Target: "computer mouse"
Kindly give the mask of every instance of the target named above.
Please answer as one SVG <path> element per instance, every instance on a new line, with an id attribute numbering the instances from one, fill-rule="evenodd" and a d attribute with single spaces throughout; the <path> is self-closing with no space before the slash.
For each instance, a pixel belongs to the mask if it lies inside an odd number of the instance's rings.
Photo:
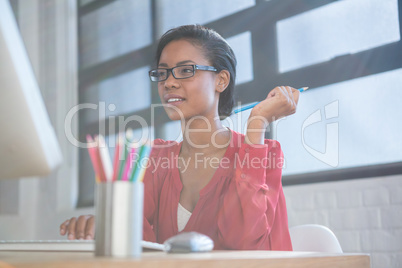
<path id="1" fill-rule="evenodd" d="M 201 252 L 207 252 L 212 250 L 214 246 L 214 243 L 212 239 L 206 235 L 196 232 L 183 232 L 166 240 L 164 243 L 165 249 L 168 253 L 178 253 Z"/>

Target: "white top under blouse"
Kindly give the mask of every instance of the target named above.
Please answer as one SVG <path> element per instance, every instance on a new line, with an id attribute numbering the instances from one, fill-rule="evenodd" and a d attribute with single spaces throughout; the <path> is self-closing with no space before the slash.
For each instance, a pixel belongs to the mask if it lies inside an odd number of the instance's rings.
<path id="1" fill-rule="evenodd" d="M 179 203 L 178 206 L 177 214 L 178 230 L 180 232 L 184 229 L 186 225 L 192 214 L 191 212 L 187 210 Z"/>

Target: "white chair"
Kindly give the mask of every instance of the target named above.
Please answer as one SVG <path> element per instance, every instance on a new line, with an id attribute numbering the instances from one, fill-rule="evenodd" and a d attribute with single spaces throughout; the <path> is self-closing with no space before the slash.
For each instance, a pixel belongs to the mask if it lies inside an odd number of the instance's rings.
<path id="1" fill-rule="evenodd" d="M 339 242 L 334 233 L 328 228 L 322 225 L 314 224 L 307 224 L 291 227 L 289 230 L 293 248 L 294 251 L 303 251 L 318 252 L 337 253 L 341 253 L 343 252 Z"/>

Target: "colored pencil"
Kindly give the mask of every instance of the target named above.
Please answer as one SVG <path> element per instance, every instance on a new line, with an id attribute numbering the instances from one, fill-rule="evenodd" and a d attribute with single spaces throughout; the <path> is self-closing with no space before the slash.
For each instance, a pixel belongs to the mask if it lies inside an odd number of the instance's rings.
<path id="1" fill-rule="evenodd" d="M 147 163 L 147 159 L 148 159 L 151 148 L 151 146 L 147 143 L 146 143 L 142 145 L 139 152 L 139 156 L 137 160 L 136 162 L 135 160 L 135 166 L 133 170 L 132 175 L 130 179 L 130 181 L 134 182 L 142 180 L 142 178 L 144 175 Z"/>
<path id="2" fill-rule="evenodd" d="M 124 181 L 128 181 L 130 177 L 131 173 L 133 169 L 133 161 L 135 161 L 136 160 L 135 155 L 137 148 L 133 147 L 132 146 L 131 150 L 128 149 L 129 152 L 125 166 L 122 179 Z"/>
<path id="3" fill-rule="evenodd" d="M 106 182 L 106 176 L 104 166 L 101 157 L 99 149 L 99 137 L 96 135 L 95 134 L 94 141 L 96 145 L 94 148 L 95 153 L 96 157 L 96 160 L 98 164 L 99 175 L 101 183 L 102 182 Z"/>
<path id="4" fill-rule="evenodd" d="M 104 170 L 105 177 L 105 181 L 112 181 L 113 177 L 113 168 L 110 156 L 108 147 L 106 144 L 104 137 L 101 135 L 99 135 L 98 138 L 98 147 L 100 159 Z"/>
<path id="5" fill-rule="evenodd" d="M 138 152 L 138 157 L 137 157 L 132 165 L 133 165 L 131 173 L 129 180 L 132 182 L 134 181 L 137 171 L 139 167 L 139 164 L 141 160 L 141 156 L 144 149 L 144 147 L 143 145 L 139 147 Z"/>
<path id="6" fill-rule="evenodd" d="M 95 178 L 97 183 L 101 182 L 100 181 L 100 175 L 99 166 L 96 153 L 96 145 L 94 141 L 90 135 L 87 135 L 86 138 L 88 145 L 88 151 L 91 161 L 95 174 Z"/>
<path id="7" fill-rule="evenodd" d="M 116 181 L 118 176 L 119 166 L 120 163 L 119 158 L 121 150 L 122 140 L 122 138 L 120 134 L 117 136 L 116 143 L 115 152 L 113 164 L 113 176 L 112 181 Z"/>
<path id="8" fill-rule="evenodd" d="M 150 153 L 152 148 L 151 147 L 150 145 L 144 145 L 146 146 L 144 150 L 145 150 L 144 154 L 142 158 L 141 163 L 140 170 L 137 177 L 136 177 L 134 181 L 138 181 L 143 182 L 144 177 L 146 170 L 148 166 Z"/>

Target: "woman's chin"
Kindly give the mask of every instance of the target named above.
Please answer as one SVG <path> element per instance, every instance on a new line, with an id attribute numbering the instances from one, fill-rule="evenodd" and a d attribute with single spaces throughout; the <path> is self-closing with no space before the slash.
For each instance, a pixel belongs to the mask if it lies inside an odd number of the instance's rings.
<path id="1" fill-rule="evenodd" d="M 165 107 L 165 110 L 170 120 L 175 121 L 184 119 L 184 116 L 182 112 L 180 110 L 180 112 L 173 110 L 172 110 L 168 108 L 166 109 Z"/>

